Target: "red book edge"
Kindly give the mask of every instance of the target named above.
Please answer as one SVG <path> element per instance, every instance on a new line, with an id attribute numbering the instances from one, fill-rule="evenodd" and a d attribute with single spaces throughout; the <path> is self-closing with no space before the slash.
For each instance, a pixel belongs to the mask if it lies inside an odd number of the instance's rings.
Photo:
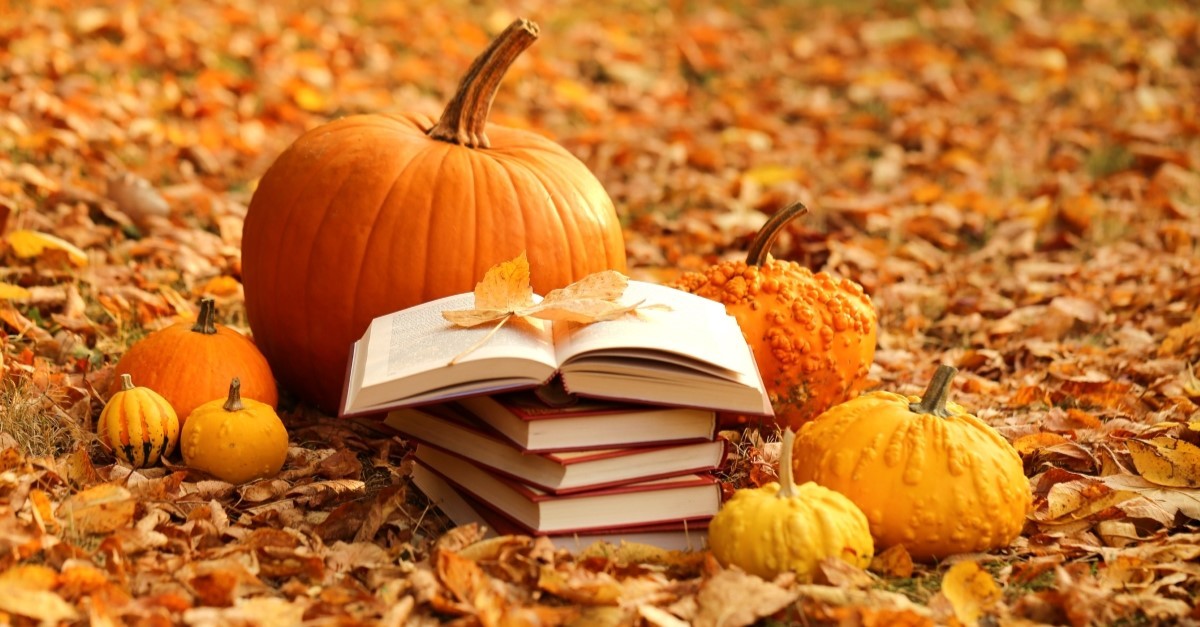
<path id="1" fill-rule="evenodd" d="M 454 452 L 422 443 L 421 445 L 443 453 L 463 463 L 469 464 L 485 471 L 492 471 L 496 479 L 508 486 L 533 503 L 554 499 L 566 499 L 602 495 L 658 490 L 667 487 L 687 487 L 718 484 L 715 477 L 704 471 L 689 473 L 672 473 L 666 476 L 639 478 L 632 481 L 624 481 L 581 489 L 572 489 L 562 492 L 554 492 L 532 485 L 496 469 L 479 464 L 472 460 Z M 442 473 L 433 468 L 426 462 L 417 458 L 416 460 L 449 481 Z M 463 489 L 473 494 L 465 485 Z"/>
<path id="2" fill-rule="evenodd" d="M 729 441 L 723 439 L 717 440 L 723 444 L 716 464 L 707 464 L 632 478 L 561 488 L 534 483 L 505 469 L 476 461 L 463 453 L 404 434 L 413 441 L 461 460 L 492 471 L 518 489 L 522 486 L 531 486 L 547 493 L 551 496 L 565 496 L 581 492 L 596 492 L 643 482 L 663 480 L 686 475 L 698 475 L 719 469 L 727 463 L 730 449 Z M 605 452 L 586 457 L 588 459 L 600 459 L 626 456 L 669 447 L 649 448 L 604 449 Z M 583 460 L 573 460 L 564 464 L 552 458 L 557 463 L 566 466 Z M 680 445 L 693 444 L 697 442 L 687 442 Z"/>
<path id="3" fill-rule="evenodd" d="M 664 531 L 690 531 L 705 532 L 712 517 L 689 518 L 651 523 L 614 526 L 599 526 L 547 532 L 529 528 L 483 501 L 466 488 L 456 483 L 432 467 L 417 461 L 422 468 L 435 475 L 452 489 L 490 526 L 499 534 L 515 534 L 537 536 L 569 537 L 573 535 L 596 535 L 604 533 L 630 533 Z"/>

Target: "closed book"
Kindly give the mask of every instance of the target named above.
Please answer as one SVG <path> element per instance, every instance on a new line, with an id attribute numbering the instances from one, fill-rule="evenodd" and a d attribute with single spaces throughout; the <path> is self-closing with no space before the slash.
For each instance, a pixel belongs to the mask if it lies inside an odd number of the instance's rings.
<path id="1" fill-rule="evenodd" d="M 489 396 L 478 396 L 459 399 L 456 405 L 479 419 L 522 448 L 529 451 L 554 451 L 608 447 L 646 446 L 658 443 L 713 440 L 717 431 L 717 420 L 715 411 L 703 409 L 636 404 L 581 398 L 569 405 L 551 405 L 542 400 L 535 389 Z"/>
<path id="2" fill-rule="evenodd" d="M 523 527 L 513 520 L 468 494 L 433 471 L 418 463 L 413 465 L 411 478 L 414 485 L 457 526 L 475 523 L 486 528 L 485 537 L 495 537 L 501 535 L 524 535 L 547 537 L 556 547 L 578 552 L 598 542 L 606 542 L 610 544 L 633 543 L 655 546 L 666 550 L 689 551 L 703 551 L 707 545 L 707 528 L 709 519 L 705 518 L 575 532 L 552 533 L 536 532 Z"/>
<path id="3" fill-rule="evenodd" d="M 499 511 L 522 527 L 540 533 L 579 532 L 710 517 L 718 512 L 721 497 L 719 485 L 711 474 L 691 474 L 561 495 L 555 495 L 505 477 L 461 457 L 424 445 L 418 445 L 414 453 L 416 459 L 482 502 Z"/>
<path id="4" fill-rule="evenodd" d="M 713 440 L 652 447 L 612 448 L 557 452 L 529 453 L 507 439 L 497 435 L 473 417 L 457 415 L 434 408 L 404 408 L 391 411 L 383 422 L 386 426 L 407 437 L 445 451 L 453 453 L 547 492 L 561 494 L 650 479 L 712 470 L 720 466 L 726 455 L 725 440 Z M 603 416 L 595 416 L 591 419 L 601 423 L 607 419 Z"/>

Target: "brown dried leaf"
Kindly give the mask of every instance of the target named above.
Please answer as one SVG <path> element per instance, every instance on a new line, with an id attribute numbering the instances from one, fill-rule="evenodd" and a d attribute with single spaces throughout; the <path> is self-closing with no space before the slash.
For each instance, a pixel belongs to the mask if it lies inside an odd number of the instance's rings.
<path id="1" fill-rule="evenodd" d="M 6 613 L 33 619 L 47 625 L 56 625 L 66 621 L 74 621 L 80 618 L 75 608 L 56 593 L 46 590 L 30 589 L 20 585 L 2 585 L 0 589 L 0 611 Z"/>
<path id="2" fill-rule="evenodd" d="M 724 569 L 705 581 L 696 595 L 696 611 L 694 616 L 683 616 L 699 627 L 734 627 L 753 624 L 760 619 L 770 616 L 794 602 L 799 596 L 794 587 L 789 585 L 793 580 L 785 575 L 779 583 L 766 581 L 737 569 Z"/>
<path id="3" fill-rule="evenodd" d="M 911 556 L 903 544 L 896 544 L 875 555 L 872 560 L 870 570 L 886 577 L 899 578 L 908 578 L 912 576 L 914 569 L 914 563 Z"/>
<path id="4" fill-rule="evenodd" d="M 108 534 L 130 525 L 137 507 L 137 501 L 128 489 L 111 483 L 105 483 L 84 490 L 69 497 L 59 506 L 58 514 L 68 528 L 91 534 Z"/>

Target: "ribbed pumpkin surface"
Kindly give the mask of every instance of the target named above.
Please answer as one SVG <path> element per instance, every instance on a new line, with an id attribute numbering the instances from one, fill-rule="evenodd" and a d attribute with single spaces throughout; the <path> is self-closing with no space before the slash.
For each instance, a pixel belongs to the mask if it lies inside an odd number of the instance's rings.
<path id="1" fill-rule="evenodd" d="M 137 468 L 153 465 L 174 451 L 180 432 L 180 425 L 175 411 L 165 398 L 151 389 L 133 385 L 129 376 L 120 377 L 124 387 L 112 396 L 102 411 L 97 423 L 97 433 L 102 443 L 111 447 L 118 458 Z"/>
<path id="2" fill-rule="evenodd" d="M 377 316 L 451 294 L 471 291 L 489 267 L 527 252 L 533 288 L 541 294 L 603 269 L 626 269 L 622 230 L 610 198 L 585 165 L 557 144 L 531 132 L 482 123 L 490 98 L 462 86 L 455 101 L 466 100 L 476 113 L 464 115 L 479 126 L 447 124 L 453 105 L 435 130 L 435 119 L 415 114 L 352 116 L 318 127 L 301 136 L 265 173 L 254 195 L 243 226 L 242 267 L 248 318 L 255 339 L 282 384 L 300 397 L 331 413 L 338 408 L 351 345 Z M 498 85 L 501 62 L 483 62 L 479 82 Z M 465 144 L 438 130 L 458 128 Z"/>

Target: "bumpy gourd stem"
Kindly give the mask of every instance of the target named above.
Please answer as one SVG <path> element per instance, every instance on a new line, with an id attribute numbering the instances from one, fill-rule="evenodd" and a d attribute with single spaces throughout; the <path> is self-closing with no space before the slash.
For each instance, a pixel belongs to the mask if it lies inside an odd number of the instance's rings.
<path id="1" fill-rule="evenodd" d="M 231 382 L 227 399 L 222 408 L 228 412 L 236 412 L 244 409 L 240 394 L 240 388 L 241 386 L 239 377 L 234 377 Z"/>
<path id="2" fill-rule="evenodd" d="M 131 374 L 120 374 L 121 384 L 121 391 L 128 391 L 134 389 L 134 384 L 132 383 Z"/>
<path id="3" fill-rule="evenodd" d="M 437 123 L 426 132 L 430 138 L 474 148 L 478 147 L 487 148 L 490 144 L 485 132 L 485 127 L 494 97 L 505 74 L 515 59 L 537 39 L 539 32 L 538 26 L 529 20 L 519 19 L 508 26 L 471 65 Z"/>
<path id="4" fill-rule="evenodd" d="M 205 297 L 200 300 L 200 308 L 195 325 L 192 327 L 192 331 L 210 335 L 216 333 L 215 318 L 215 301 L 211 298 Z"/>
<path id="5" fill-rule="evenodd" d="M 920 414 L 929 414 L 945 418 L 951 414 L 946 407 L 951 383 L 957 372 L 955 367 L 943 364 L 939 366 L 929 383 L 919 403 L 910 403 L 910 410 Z"/>
<path id="6" fill-rule="evenodd" d="M 797 492 L 797 488 L 794 482 L 792 463 L 792 452 L 794 444 L 795 434 L 791 429 L 785 429 L 783 433 L 779 461 L 779 479 L 780 489 L 777 495 L 780 498 L 791 498 L 795 496 Z"/>
<path id="7" fill-rule="evenodd" d="M 807 213 L 807 209 L 801 202 L 796 202 L 773 214 L 763 225 L 754 239 L 751 243 L 747 253 L 747 265 L 760 266 L 765 264 L 775 240 L 785 225 L 794 219 Z"/>

